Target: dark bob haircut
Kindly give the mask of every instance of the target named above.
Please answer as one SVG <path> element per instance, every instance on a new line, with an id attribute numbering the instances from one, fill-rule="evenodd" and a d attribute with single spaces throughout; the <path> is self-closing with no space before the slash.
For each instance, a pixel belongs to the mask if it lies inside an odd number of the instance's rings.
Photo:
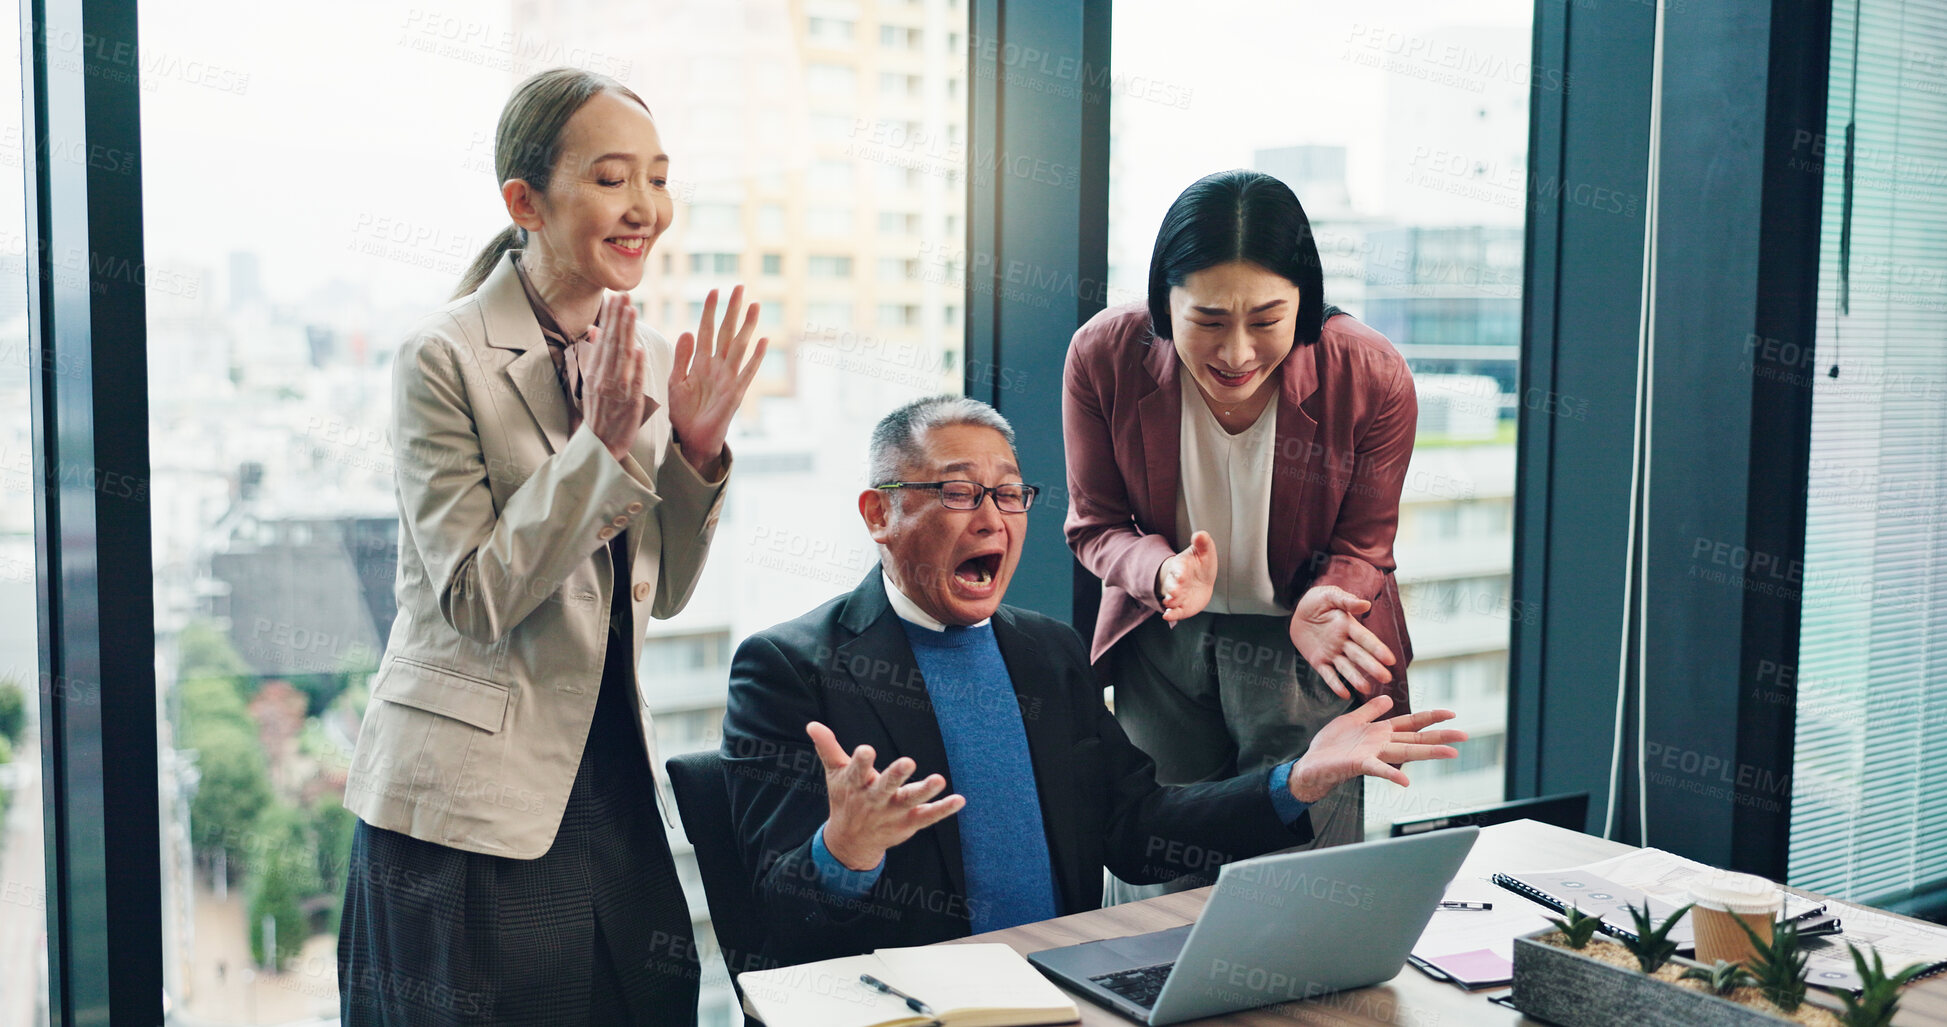
<path id="1" fill-rule="evenodd" d="M 1261 172 L 1239 169 L 1210 174 L 1185 189 L 1169 208 L 1157 236 L 1149 271 L 1148 308 L 1155 337 L 1172 339 L 1169 292 L 1194 272 L 1241 259 L 1285 278 L 1298 287 L 1301 296 L 1295 323 L 1295 344 L 1315 343 L 1320 335 L 1324 314 L 1321 264 L 1309 221 L 1295 194 L 1281 180 Z"/>

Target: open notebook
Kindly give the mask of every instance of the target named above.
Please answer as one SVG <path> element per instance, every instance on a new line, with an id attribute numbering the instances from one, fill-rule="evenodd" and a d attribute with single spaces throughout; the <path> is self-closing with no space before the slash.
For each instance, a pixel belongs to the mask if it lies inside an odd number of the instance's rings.
<path id="1" fill-rule="evenodd" d="M 879 949 L 873 953 L 739 974 L 747 1011 L 772 1027 L 917 1027 L 937 1023 L 945 1027 L 1021 1027 L 1077 1021 L 1080 1012 L 1071 1000 L 1008 946 L 1000 943 Z M 866 973 L 926 1003 L 936 1012 L 937 1020 L 913 1012 L 902 999 L 875 991 L 859 980 Z"/>

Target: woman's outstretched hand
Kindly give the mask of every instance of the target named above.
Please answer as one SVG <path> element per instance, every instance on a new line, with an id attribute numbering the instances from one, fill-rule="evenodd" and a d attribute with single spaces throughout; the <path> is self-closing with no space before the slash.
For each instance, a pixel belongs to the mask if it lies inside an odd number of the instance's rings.
<path id="1" fill-rule="evenodd" d="M 708 480 L 720 474 L 720 459 L 730 424 L 766 353 L 768 338 L 757 338 L 753 350 L 751 343 L 761 308 L 757 302 L 743 308 L 743 286 L 733 288 L 720 326 L 714 323 L 718 294 L 714 289 L 706 297 L 697 333 L 683 332 L 676 344 L 669 385 L 670 419 L 685 460 Z"/>
<path id="2" fill-rule="evenodd" d="M 1212 595 L 1218 567 L 1218 557 L 1212 536 L 1207 531 L 1199 531 L 1194 534 L 1188 547 L 1165 561 L 1158 570 L 1158 592 L 1164 608 L 1163 619 L 1173 625 L 1177 622 L 1196 615 L 1205 609 Z"/>

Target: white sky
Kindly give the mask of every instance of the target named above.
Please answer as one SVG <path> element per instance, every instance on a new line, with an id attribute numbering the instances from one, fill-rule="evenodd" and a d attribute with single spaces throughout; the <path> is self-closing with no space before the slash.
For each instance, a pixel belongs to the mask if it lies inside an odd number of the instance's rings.
<path id="1" fill-rule="evenodd" d="M 353 251 L 386 218 L 422 239 L 419 249 L 472 253 L 505 219 L 488 168 L 492 127 L 515 76 L 474 61 L 495 56 L 492 46 L 461 46 L 462 57 L 418 52 L 410 45 L 474 28 L 489 38 L 512 25 L 506 0 L 438 0 L 436 9 L 371 0 L 289 5 L 231 0 L 143 0 L 141 25 L 145 78 L 153 83 L 144 96 L 145 217 L 151 262 L 165 268 L 200 263 L 222 278 L 226 253 L 237 248 L 260 253 L 264 286 L 274 297 L 295 299 L 338 277 L 367 284 L 381 302 L 443 301 L 454 275 Z M 1198 0 L 1191 19 L 1182 0 L 1117 0 L 1113 19 L 1117 74 L 1145 73 L 1192 97 L 1184 110 L 1118 95 L 1117 131 L 1141 145 L 1125 146 L 1115 169 L 1113 209 L 1137 238 L 1151 234 L 1164 206 L 1189 182 L 1212 170 L 1249 164 L 1253 148 L 1309 143 L 1347 146 L 1353 202 L 1367 212 L 1384 213 L 1386 95 L 1402 76 L 1351 62 L 1349 52 L 1386 55 L 1410 39 L 1438 43 L 1440 27 L 1456 22 L 1518 29 L 1516 61 L 1524 61 L 1531 5 L 1517 0 L 1478 0 L 1459 9 L 1449 0 L 1323 3 L 1300 0 Z M 432 18 L 448 31 L 424 31 Z"/>
<path id="2" fill-rule="evenodd" d="M 331 4 L 264 4 L 247 0 L 145 0 L 141 5 L 142 60 L 155 85 L 143 96 L 145 224 L 150 261 L 167 267 L 178 256 L 206 264 L 221 277 L 230 250 L 255 250 L 261 255 L 264 286 L 275 298 L 301 296 L 334 277 L 370 282 L 381 297 L 428 295 L 443 301 L 456 277 L 351 252 L 351 246 L 387 217 L 449 241 L 481 243 L 506 220 L 490 170 L 492 129 L 511 86 L 510 73 L 414 50 L 402 41 L 428 37 L 408 21 L 427 10 L 381 0 L 338 0 Z M 505 1 L 439 0 L 439 13 L 505 29 L 510 24 Z M 249 79 L 239 93 L 190 81 L 192 62 L 212 63 Z M 479 170 L 464 164 L 473 155 L 485 156 Z M 478 133 L 488 141 L 485 149 L 470 148 Z"/>
<path id="3" fill-rule="evenodd" d="M 1521 0 L 1375 0 L 1366 3 L 1244 0 L 1195 0 L 1196 18 L 1185 18 L 1183 0 L 1116 0 L 1113 21 L 1113 51 L 1117 75 L 1140 69 L 1193 91 L 1188 107 L 1125 101 L 1116 108 L 1118 151 L 1111 179 L 1112 259 L 1143 262 L 1166 207 L 1184 187 L 1211 171 L 1251 166 L 1254 149 L 1304 145 L 1345 146 L 1348 184 L 1354 208 L 1365 214 L 1389 214 L 1416 221 L 1490 223 L 1499 211 L 1400 186 L 1404 162 L 1387 150 L 1403 141 L 1388 137 L 1388 99 L 1409 90 L 1426 103 L 1463 109 L 1481 101 L 1502 112 L 1515 103 L 1519 126 L 1503 122 L 1491 137 L 1525 142 L 1526 86 L 1513 81 L 1528 74 L 1532 3 Z M 1499 73 L 1465 76 L 1481 93 L 1427 84 L 1393 69 L 1436 74 L 1450 71 L 1448 46 L 1460 46 L 1460 59 Z M 1496 150 L 1485 138 L 1475 143 L 1465 122 L 1444 133 L 1457 149 Z M 1353 59 L 1361 55 L 1382 65 L 1372 68 Z"/>

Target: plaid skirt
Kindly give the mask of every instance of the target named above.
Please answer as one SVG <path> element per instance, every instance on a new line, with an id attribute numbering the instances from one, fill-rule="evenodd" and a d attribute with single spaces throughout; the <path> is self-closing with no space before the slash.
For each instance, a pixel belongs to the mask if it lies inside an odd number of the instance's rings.
<path id="1" fill-rule="evenodd" d="M 655 785 L 636 724 L 638 715 L 628 639 L 612 635 L 594 720 L 555 841 L 543 856 L 528 861 L 462 851 L 359 822 L 355 826 L 338 947 L 342 1023 L 355 1027 L 440 1027 L 464 1024 L 603 1024 L 692 1025 L 696 1022 L 700 969 L 688 910 L 658 810 Z"/>

